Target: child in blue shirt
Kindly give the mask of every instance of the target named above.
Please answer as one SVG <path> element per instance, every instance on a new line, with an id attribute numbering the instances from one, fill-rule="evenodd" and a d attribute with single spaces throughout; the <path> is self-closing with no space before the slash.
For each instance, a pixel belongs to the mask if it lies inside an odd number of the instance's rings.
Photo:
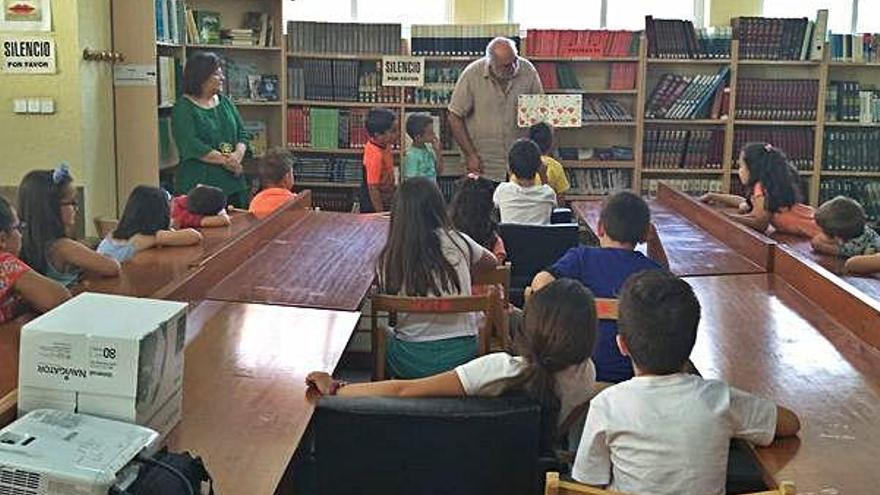
<path id="1" fill-rule="evenodd" d="M 637 244 L 646 240 L 650 224 L 650 210 L 642 198 L 630 192 L 620 192 L 610 197 L 605 204 L 600 216 L 597 232 L 600 242 L 600 248 L 581 246 L 571 249 L 551 267 L 538 273 L 531 284 L 531 290 L 535 291 L 559 278 L 571 278 L 580 281 L 599 298 L 617 298 L 621 288 L 630 275 L 645 270 L 663 268 L 659 264 L 634 250 Z M 630 359 L 620 353 L 616 342 L 617 322 L 604 320 L 599 323 L 597 342 L 593 357 L 597 372 L 597 382 L 617 383 L 628 380 L 634 376 Z"/>
<path id="2" fill-rule="evenodd" d="M 441 145 L 434 130 L 433 119 L 429 113 L 413 113 L 406 120 L 406 132 L 412 140 L 412 144 L 406 152 L 404 163 L 404 179 L 415 177 L 426 177 L 436 181 L 438 176 L 442 174 L 443 168 L 443 158 Z"/>

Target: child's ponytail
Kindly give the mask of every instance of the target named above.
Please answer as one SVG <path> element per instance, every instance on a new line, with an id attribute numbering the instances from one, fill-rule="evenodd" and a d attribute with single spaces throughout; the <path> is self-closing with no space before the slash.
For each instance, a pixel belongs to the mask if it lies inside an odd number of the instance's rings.
<path id="1" fill-rule="evenodd" d="M 776 212 L 781 208 L 789 207 L 801 201 L 800 180 L 797 170 L 791 165 L 787 157 L 783 151 L 769 143 L 749 143 L 743 149 L 743 158 L 749 171 L 749 183 L 745 185 L 749 194 L 757 182 L 760 182 L 765 192 L 766 209 L 771 212 Z"/>

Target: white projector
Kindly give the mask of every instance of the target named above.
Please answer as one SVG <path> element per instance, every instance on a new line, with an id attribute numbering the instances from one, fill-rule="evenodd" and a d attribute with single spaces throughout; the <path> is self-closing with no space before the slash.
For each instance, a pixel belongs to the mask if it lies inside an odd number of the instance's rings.
<path id="1" fill-rule="evenodd" d="M 43 409 L 38 409 L 27 414 L 0 431 L 0 493 L 22 495 L 107 495 L 112 486 L 128 485 L 137 475 L 137 466 L 131 462 L 140 454 L 152 455 L 158 446 L 158 433 L 145 427 L 74 413 Z"/>

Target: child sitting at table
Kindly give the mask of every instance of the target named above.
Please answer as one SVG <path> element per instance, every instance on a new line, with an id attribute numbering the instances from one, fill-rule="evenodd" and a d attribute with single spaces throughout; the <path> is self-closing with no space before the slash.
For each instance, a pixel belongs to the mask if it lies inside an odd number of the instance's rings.
<path id="1" fill-rule="evenodd" d="M 197 244 L 201 241 L 202 237 L 198 231 L 191 228 L 180 230 L 170 230 L 170 218 L 169 207 L 165 192 L 156 187 L 142 185 L 136 187 L 130 195 L 116 229 L 101 241 L 97 251 L 121 262 L 130 260 L 137 252 L 157 246 L 185 246 Z"/>
<path id="2" fill-rule="evenodd" d="M 76 240 L 75 235 L 79 205 L 73 179 L 66 164 L 62 164 L 53 170 L 34 170 L 25 175 L 18 188 L 18 205 L 20 217 L 25 226 L 22 231 L 21 259 L 30 267 L 49 278 L 69 287 L 78 281 L 83 272 L 109 277 L 118 275 L 121 267 L 116 260 L 98 253 Z"/>
<path id="3" fill-rule="evenodd" d="M 389 210 L 395 191 L 394 161 L 391 147 L 397 140 L 399 135 L 397 114 L 387 108 L 371 108 L 367 114 L 365 125 L 369 138 L 364 148 L 363 157 L 364 172 L 360 198 L 360 213 L 381 213 Z"/>
<path id="4" fill-rule="evenodd" d="M 876 231 L 866 224 L 866 215 L 861 205 L 853 199 L 842 196 L 838 196 L 822 204 L 816 212 L 816 221 L 822 230 L 821 234 L 812 239 L 812 247 L 819 252 L 846 258 L 845 267 L 846 272 L 857 274 L 867 274 L 880 271 L 880 236 Z"/>
<path id="5" fill-rule="evenodd" d="M 259 161 L 258 170 L 262 190 L 251 200 L 249 211 L 259 218 L 264 218 L 289 201 L 297 197 L 292 191 L 294 180 L 291 161 L 293 156 L 286 150 L 279 149 L 270 151 Z"/>
<path id="6" fill-rule="evenodd" d="M 394 205 L 387 243 L 379 257 L 377 273 L 380 291 L 385 294 L 414 297 L 471 296 L 471 273 L 480 270 L 494 269 L 497 261 L 491 252 L 454 228 L 449 220 L 441 193 L 434 181 L 423 177 L 416 177 L 406 181 L 400 186 Z M 387 340 L 387 365 L 393 376 L 404 378 L 419 378 L 449 370 L 474 358 L 476 354 L 478 329 L 475 319 L 471 313 L 451 314 L 413 314 L 399 313 L 396 326 Z"/>
<path id="7" fill-rule="evenodd" d="M 170 207 L 171 227 L 176 228 L 220 227 L 229 226 L 231 222 L 226 210 L 227 198 L 221 188 L 199 184 L 189 191 L 187 195 L 178 196 L 172 199 Z"/>
<path id="8" fill-rule="evenodd" d="M 541 151 L 537 144 L 528 139 L 519 139 L 512 146 L 508 154 L 509 181 L 499 184 L 494 193 L 493 200 L 500 210 L 501 222 L 506 223 L 537 225 L 543 225 L 550 224 L 552 212 L 556 204 L 556 197 L 552 188 L 546 184 L 541 184 L 537 174 L 541 166 Z"/>
<path id="9" fill-rule="evenodd" d="M 506 252 L 504 244 L 498 232 L 498 226 L 495 217 L 495 207 L 492 199 L 495 187 L 492 181 L 469 172 L 465 177 L 458 182 L 458 189 L 450 201 L 449 214 L 452 225 L 459 231 L 466 234 L 479 244 L 492 252 L 501 264 L 506 260 Z"/>
<path id="10" fill-rule="evenodd" d="M 534 293 L 525 306 L 523 331 L 514 337 L 514 356 L 503 351 L 479 357 L 456 367 L 452 370 L 417 380 L 397 380 L 352 384 L 333 380 L 329 374 L 322 372 L 312 372 L 305 378 L 309 385 L 324 395 L 357 396 L 454 397 L 473 396 L 499 396 L 511 390 L 521 390 L 542 404 L 542 444 L 552 449 L 556 439 L 565 435 L 594 393 L 595 370 L 590 358 L 596 335 L 596 317 L 595 302 L 591 293 L 575 280 L 559 280 Z"/>
<path id="11" fill-rule="evenodd" d="M 22 235 L 23 223 L 19 221 L 16 211 L 5 198 L 0 197 L 0 323 L 11 321 L 22 313 L 24 304 L 39 312 L 48 311 L 70 298 L 70 294 L 64 286 L 36 272 L 18 258 L 22 243 Z"/>
<path id="12" fill-rule="evenodd" d="M 741 181 L 749 195 L 747 199 L 736 195 L 716 193 L 708 193 L 700 198 L 703 202 L 738 208 L 740 213 L 728 215 L 735 221 L 763 233 L 771 225 L 779 232 L 813 238 L 822 233 L 815 221 L 813 208 L 800 202 L 800 179 L 797 171 L 789 162 L 784 152 L 768 143 L 749 143 L 740 152 L 738 174 Z"/>
<path id="13" fill-rule="evenodd" d="M 632 275 L 620 293 L 618 344 L 621 352 L 631 357 L 635 373 L 634 379 L 605 389 L 592 398 L 572 471 L 574 480 L 622 493 L 666 495 L 724 494 L 730 441 L 737 437 L 761 446 L 768 446 L 774 438 L 796 434 L 800 426 L 796 414 L 772 402 L 736 389 L 721 381 L 707 379 L 683 372 L 695 343 L 700 317 L 700 305 L 690 285 L 667 271 L 651 270 Z"/>
<path id="14" fill-rule="evenodd" d="M 529 130 L 529 138 L 537 144 L 541 151 L 541 158 L 542 164 L 539 173 L 542 183 L 549 185 L 554 191 L 556 195 L 558 205 L 565 206 L 564 193 L 570 189 L 570 184 L 561 163 L 554 158 L 551 154 L 554 147 L 554 132 L 553 127 L 544 122 L 539 122 L 531 126 Z"/>
<path id="15" fill-rule="evenodd" d="M 659 264 L 634 249 L 638 244 L 645 241 L 650 227 L 650 209 L 642 198 L 630 192 L 621 192 L 609 197 L 601 211 L 596 233 L 599 238 L 599 247 L 578 246 L 570 249 L 548 269 L 537 274 L 532 282 L 530 290 L 535 291 L 558 278 L 572 278 L 580 281 L 599 298 L 616 298 L 625 281 L 633 274 L 641 271 L 662 268 Z M 619 351 L 616 344 L 617 326 L 614 321 L 602 320 L 599 324 L 597 345 L 593 357 L 597 370 L 598 382 L 617 383 L 630 379 L 634 375 L 630 359 Z"/>

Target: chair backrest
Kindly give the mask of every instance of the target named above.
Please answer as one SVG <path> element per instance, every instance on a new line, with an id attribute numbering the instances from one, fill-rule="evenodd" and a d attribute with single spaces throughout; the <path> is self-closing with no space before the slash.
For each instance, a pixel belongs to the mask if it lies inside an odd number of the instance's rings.
<path id="1" fill-rule="evenodd" d="M 567 207 L 558 207 L 554 208 L 551 214 L 551 224 L 565 224 L 577 222 L 571 209 Z"/>
<path id="2" fill-rule="evenodd" d="M 100 239 L 102 239 L 115 230 L 118 224 L 118 219 L 113 218 L 101 217 L 95 217 L 93 221 L 97 233 Z"/>
<path id="3" fill-rule="evenodd" d="M 529 285 L 536 274 L 541 270 L 557 261 L 567 250 L 578 244 L 578 224 L 537 225 L 499 224 L 499 231 L 504 243 L 511 266 L 511 301 L 516 305 L 522 305 L 522 294 L 525 287 Z"/>
<path id="4" fill-rule="evenodd" d="M 488 351 L 491 334 L 492 320 L 491 315 L 494 299 L 498 296 L 493 286 L 486 294 L 473 296 L 431 297 L 411 297 L 374 294 L 371 298 L 371 325 L 373 358 L 374 362 L 373 373 L 374 380 L 382 380 L 386 378 L 385 365 L 386 346 L 385 341 L 385 330 L 379 327 L 378 320 L 378 312 L 386 312 L 394 316 L 397 312 L 420 314 L 451 314 L 460 313 L 483 312 L 487 315 L 483 327 L 479 329 L 478 342 L 478 355 L 484 354 Z"/>
<path id="5" fill-rule="evenodd" d="M 560 480 L 558 472 L 546 472 L 545 495 L 576 495 L 580 494 L 595 495 L 626 495 L 619 492 L 601 489 L 573 482 L 564 481 Z M 743 495 L 796 495 L 795 484 L 788 482 L 782 482 L 777 489 L 747 494 Z M 637 494 L 628 494 L 631 495 L 639 495 Z"/>
<path id="6" fill-rule="evenodd" d="M 510 495 L 532 495 L 539 478 L 538 468 L 540 427 L 540 406 L 526 397 L 413 399 L 378 397 L 325 397 L 319 401 L 313 420 L 314 443 L 318 493 L 338 495 L 360 494 L 411 495 L 446 493 L 461 495 L 505 494 Z"/>
<path id="7" fill-rule="evenodd" d="M 504 263 L 503 265 L 497 266 L 493 269 L 474 273 L 472 279 L 473 286 L 487 286 L 501 287 L 501 292 L 500 305 L 495 305 L 491 311 L 492 319 L 492 332 L 490 337 L 490 341 L 494 339 L 500 344 L 499 349 L 509 348 L 510 339 L 508 313 L 508 309 L 510 301 L 510 296 L 511 268 L 509 263 Z M 495 349 L 490 342 L 490 349 Z"/>

